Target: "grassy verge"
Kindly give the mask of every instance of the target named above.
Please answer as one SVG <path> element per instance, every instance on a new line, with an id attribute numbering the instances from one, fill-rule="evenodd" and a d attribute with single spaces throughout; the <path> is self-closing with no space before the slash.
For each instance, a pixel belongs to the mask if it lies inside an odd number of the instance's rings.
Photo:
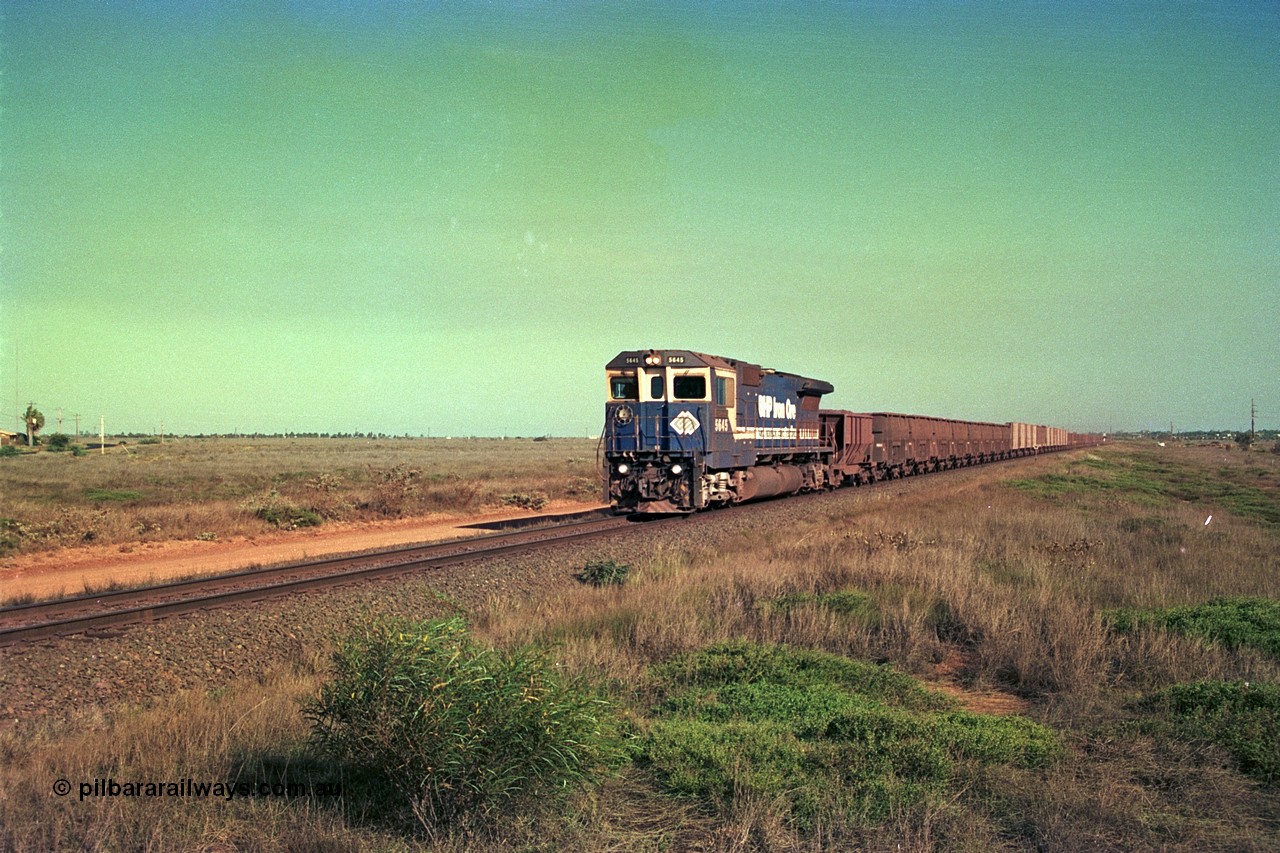
<path id="1" fill-rule="evenodd" d="M 1149 450 L 1124 453 L 1090 454 L 1066 464 L 1065 470 L 1046 473 L 1034 478 L 1014 480 L 1009 485 L 1042 498 L 1105 496 L 1142 506 L 1161 507 L 1177 502 L 1190 503 L 1208 508 L 1219 507 L 1237 516 L 1270 525 L 1280 525 L 1280 482 L 1275 475 L 1275 463 L 1259 454 L 1260 464 L 1204 464 L 1205 451 L 1199 451 L 1200 458 L 1179 458 Z"/>
<path id="2" fill-rule="evenodd" d="M 428 643 L 461 669 L 410 670 L 364 650 L 332 669 L 285 668 L 217 694 L 195 691 L 66 730 L 51 725 L 2 736 L 0 749 L 0 849 L 189 847 L 470 850 L 475 849 L 1067 849 L 1266 850 L 1280 847 L 1280 790 L 1273 763 L 1280 665 L 1267 644 L 1280 551 L 1280 531 L 1262 519 L 1225 510 L 1206 528 L 1204 505 L 1127 487 L 1074 492 L 1009 487 L 1008 479 L 1047 483 L 1093 458 L 1081 453 L 935 479 L 927 490 L 885 499 L 882 492 L 836 494 L 794 514 L 770 505 L 749 526 L 701 528 L 678 548 L 637 537 L 555 565 L 535 592 L 486 596 L 467 607 L 470 640 Z M 460 737 L 434 738 L 493 753 L 470 737 L 521 721 L 519 692 L 550 672 L 562 684 L 609 703 L 600 752 L 630 756 L 606 775 L 551 785 L 560 795 L 499 796 L 458 808 L 490 819 L 440 821 L 426 806 L 411 820 L 378 803 L 396 759 L 424 764 L 407 777 L 461 791 L 469 784 L 435 772 L 443 759 L 420 751 L 423 740 L 377 718 L 343 729 L 349 741 L 369 732 L 385 757 L 365 765 L 312 740 L 317 696 L 331 708 L 362 695 L 355 712 L 394 706 L 402 716 L 424 715 L 439 693 L 452 695 Z M 62 800 L 47 793 L 51 779 L 169 776 L 181 775 L 345 783 L 342 798 L 218 801 Z M 1154 460 L 1195 480 L 1275 477 L 1268 460 L 1168 448 Z M 1119 447 L 1098 452 L 1086 470 L 1123 472 L 1151 454 Z M 440 686 L 456 672 L 471 673 L 466 691 Z M 486 717 L 474 706 L 486 690 L 500 696 Z M 986 713 L 1016 696 L 1019 715 Z M 504 681 L 497 674 L 510 663 L 522 676 Z"/>
<path id="3" fill-rule="evenodd" d="M 183 539 L 212 539 L 313 526 L 334 521 L 363 521 L 504 507 L 540 508 L 553 499 L 599 500 L 595 442 L 578 439 L 218 439 L 183 439 L 114 448 L 110 453 L 81 456 L 36 451 L 0 461 L 0 493 L 5 495 L 4 519 L 0 519 L 0 553 L 41 551 L 87 543 L 106 544 Z"/>

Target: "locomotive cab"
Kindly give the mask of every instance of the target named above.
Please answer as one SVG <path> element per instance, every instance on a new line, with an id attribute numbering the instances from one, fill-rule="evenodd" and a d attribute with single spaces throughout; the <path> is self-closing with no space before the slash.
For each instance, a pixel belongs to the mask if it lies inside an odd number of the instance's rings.
<path id="1" fill-rule="evenodd" d="M 729 359 L 683 350 L 647 350 L 622 353 L 606 365 L 607 395 L 603 439 L 608 471 L 607 500 L 619 511 L 658 513 L 684 512 L 822 485 L 823 473 L 815 455 L 823 444 L 818 423 L 818 398 L 832 386 Z"/>
<path id="2" fill-rule="evenodd" d="M 637 354 L 624 353 L 607 367 L 608 393 L 604 434 L 609 471 L 608 501 L 621 509 L 649 512 L 688 512 L 706 505 L 698 500 L 697 486 L 707 445 L 706 434 L 712 403 L 713 368 L 691 353 L 651 351 Z"/>

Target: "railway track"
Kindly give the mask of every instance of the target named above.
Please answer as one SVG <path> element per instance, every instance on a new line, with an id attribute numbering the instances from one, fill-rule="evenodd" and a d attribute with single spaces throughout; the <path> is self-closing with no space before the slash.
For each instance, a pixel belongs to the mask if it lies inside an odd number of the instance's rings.
<path id="1" fill-rule="evenodd" d="M 458 540 L 418 545 L 206 576 L 150 586 L 0 608 L 0 648 L 42 639 L 77 634 L 92 636 L 98 631 L 128 624 L 145 623 L 173 615 L 438 568 L 475 560 L 496 558 L 548 546 L 601 536 L 634 524 L 630 519 L 599 510 L 577 519 L 543 527 L 525 527 Z M 904 482 L 895 478 L 861 487 L 871 489 Z M 717 514 L 735 513 L 750 508 L 746 505 L 716 510 Z M 648 518 L 645 523 L 660 524 L 686 517 Z M 987 464 L 994 466 L 1016 462 L 1020 460 L 1003 460 Z M 818 496 L 811 495 L 788 498 L 795 501 Z"/>
<path id="2" fill-rule="evenodd" d="M 599 511 L 582 518 L 545 527 L 522 528 L 468 538 L 246 570 L 129 589 L 0 608 L 0 647 L 60 636 L 92 633 L 113 627 L 154 620 L 178 614 L 448 566 L 475 560 L 496 558 L 551 545 L 602 536 L 631 524 L 627 519 Z"/>

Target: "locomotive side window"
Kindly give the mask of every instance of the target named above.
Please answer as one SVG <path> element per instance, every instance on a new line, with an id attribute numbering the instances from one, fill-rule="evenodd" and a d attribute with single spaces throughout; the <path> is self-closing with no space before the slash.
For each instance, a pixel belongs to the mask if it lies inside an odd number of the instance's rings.
<path id="1" fill-rule="evenodd" d="M 728 377 L 716 376 L 714 380 L 714 401 L 716 405 L 725 406 L 734 405 L 734 380 Z"/>
<path id="2" fill-rule="evenodd" d="M 679 400 L 702 400 L 706 398 L 707 392 L 707 378 L 703 375 L 675 375 L 673 379 L 673 398 Z"/>
<path id="3" fill-rule="evenodd" d="M 612 400 L 638 400 L 638 383 L 635 375 L 619 375 L 610 377 L 610 395 Z"/>

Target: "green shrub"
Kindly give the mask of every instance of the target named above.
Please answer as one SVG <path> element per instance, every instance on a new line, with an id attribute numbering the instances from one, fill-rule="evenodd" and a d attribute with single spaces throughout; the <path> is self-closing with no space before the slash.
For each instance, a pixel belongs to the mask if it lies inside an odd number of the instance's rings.
<path id="1" fill-rule="evenodd" d="M 59 452 L 65 451 L 69 448 L 70 442 L 70 437 L 64 434 L 56 433 L 48 436 L 45 440 L 46 446 L 50 451 Z"/>
<path id="2" fill-rule="evenodd" d="M 1155 728 L 1176 737 L 1207 740 L 1219 744 L 1233 756 L 1240 771 L 1270 785 L 1280 784 L 1280 686 L 1265 683 L 1204 681 L 1174 686 L 1152 696 L 1143 703 L 1144 709 L 1165 715 L 1167 726 Z"/>
<path id="3" fill-rule="evenodd" d="M 631 567 L 627 564 L 622 564 L 610 559 L 588 561 L 582 570 L 577 576 L 580 581 L 596 586 L 615 585 L 624 584 Z"/>
<path id="4" fill-rule="evenodd" d="M 617 751 L 607 732 L 609 707 L 580 683 L 562 678 L 544 651 L 530 647 L 506 653 L 475 646 L 459 618 L 420 623 L 381 622 L 340 642 L 334 657 L 335 674 L 305 711 L 313 726 L 314 741 L 322 753 L 349 768 L 384 780 L 401 809 L 409 810 L 425 827 L 442 826 L 464 816 L 480 815 L 517 797 L 557 791 L 590 779 Z"/>
<path id="5" fill-rule="evenodd" d="M 1280 602 L 1263 598 L 1240 597 L 1236 598 L 1217 598 L 1203 604 L 1151 610 L 1128 608 L 1109 611 L 1106 615 L 1117 632 L 1129 632 L 1140 626 L 1153 626 L 1218 642 L 1230 649 L 1253 647 L 1280 660 Z"/>
<path id="6" fill-rule="evenodd" d="M 275 489 L 271 489 L 264 495 L 250 499 L 242 505 L 259 518 L 279 528 L 287 530 L 320 525 L 322 521 L 320 515 L 312 510 L 296 506 L 278 493 Z"/>
<path id="7" fill-rule="evenodd" d="M 18 549 L 21 545 L 24 526 L 15 519 L 7 518 L 0 518 L 0 553 Z"/>
<path id="8" fill-rule="evenodd" d="M 0 445 L 0 458 L 15 457 L 21 455 L 21 452 L 16 445 Z"/>
<path id="9" fill-rule="evenodd" d="M 543 509 L 547 504 L 549 499 L 545 494 L 534 492 L 536 493 L 518 493 L 503 495 L 501 500 L 504 505 L 514 506 L 537 511 Z"/>
<path id="10" fill-rule="evenodd" d="M 955 709 L 953 702 L 892 669 L 821 652 L 740 642 L 717 645 L 654 668 L 653 672 L 665 694 L 639 754 L 673 792 L 723 802 L 743 792 L 784 804 L 793 824 L 805 829 L 825 812 L 856 823 L 878 824 L 896 811 L 943 792 L 953 780 L 960 762 L 1034 767 L 1049 763 L 1061 750 L 1055 733 L 1024 718 L 977 715 Z"/>

